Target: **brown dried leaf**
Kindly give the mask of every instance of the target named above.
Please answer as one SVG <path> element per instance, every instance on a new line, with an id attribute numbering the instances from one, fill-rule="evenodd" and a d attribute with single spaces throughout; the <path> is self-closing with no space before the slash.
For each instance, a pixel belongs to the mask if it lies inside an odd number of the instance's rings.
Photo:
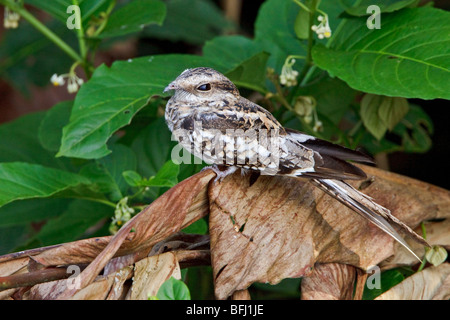
<path id="1" fill-rule="evenodd" d="M 149 296 L 155 296 L 163 283 L 172 276 L 177 279 L 181 279 L 181 271 L 175 254 L 171 252 L 167 252 L 159 255 L 153 256 L 143 259 L 136 263 L 135 268 L 133 281 L 130 298 L 132 300 L 147 300 Z"/>
<path id="2" fill-rule="evenodd" d="M 127 280 L 132 277 L 133 271 L 133 267 L 129 266 L 120 270 L 114 274 L 114 281 L 112 286 L 106 299 L 109 300 L 114 300 L 123 299 L 125 294 L 127 293 L 128 288 L 126 289 L 124 288 L 124 284 L 126 280 Z"/>
<path id="3" fill-rule="evenodd" d="M 210 227 L 212 263 L 215 280 L 216 298 L 223 299 L 229 297 L 234 291 L 246 289 L 252 282 L 267 282 L 275 284 L 285 278 L 308 276 L 315 263 L 336 263 L 347 264 L 366 269 L 383 261 L 394 253 L 394 240 L 376 227 L 337 201 L 311 185 L 307 180 L 279 177 L 260 176 L 254 184 L 250 184 L 250 177 L 242 177 L 237 173 L 228 177 L 221 183 L 212 184 L 209 191 L 210 203 Z M 425 219 L 442 218 L 449 216 L 450 195 L 448 191 L 418 181 L 370 167 L 362 166 L 370 178 L 366 181 L 352 182 L 354 186 L 375 199 L 378 203 L 390 209 L 393 215 L 399 218 L 413 228 Z"/>
<path id="4" fill-rule="evenodd" d="M 58 298 L 67 288 L 68 281 L 66 278 L 61 280 L 56 280 L 54 281 L 41 283 L 34 286 L 29 290 L 23 298 L 25 300 L 54 300 Z"/>
<path id="5" fill-rule="evenodd" d="M 102 277 L 96 281 L 91 283 L 82 289 L 78 291 L 72 296 L 69 298 L 72 300 L 105 300 L 114 282 L 114 276 L 109 276 L 107 277 Z"/>
<path id="6" fill-rule="evenodd" d="M 443 298 L 448 298 L 450 295 L 449 277 L 450 277 L 450 263 L 445 263 L 435 267 L 429 267 L 409 277 L 400 283 L 376 298 L 376 300 L 430 300 L 436 298 L 440 299 Z"/>
<path id="7" fill-rule="evenodd" d="M 353 266 L 334 263 L 328 263 L 326 264 L 320 264 L 315 268 L 313 270 L 310 276 L 303 279 L 301 285 L 301 300 L 351 300 L 353 292 L 356 274 L 356 270 Z"/>

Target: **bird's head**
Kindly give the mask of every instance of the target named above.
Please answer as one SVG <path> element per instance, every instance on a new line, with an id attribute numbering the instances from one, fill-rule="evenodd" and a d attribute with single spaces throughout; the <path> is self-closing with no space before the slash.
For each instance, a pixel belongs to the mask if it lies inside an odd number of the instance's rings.
<path id="1" fill-rule="evenodd" d="M 175 90 L 174 97 L 179 101 L 195 102 L 198 103 L 222 99 L 234 99 L 239 98 L 239 92 L 235 85 L 226 77 L 219 72 L 211 68 L 199 67 L 200 68 L 188 69 L 184 71 L 172 82 L 165 88 L 164 92 Z"/>

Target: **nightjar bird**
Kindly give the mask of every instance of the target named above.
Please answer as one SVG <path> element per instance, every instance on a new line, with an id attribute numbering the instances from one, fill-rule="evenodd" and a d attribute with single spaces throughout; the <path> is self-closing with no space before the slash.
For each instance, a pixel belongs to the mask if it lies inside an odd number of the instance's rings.
<path id="1" fill-rule="evenodd" d="M 355 189 L 343 180 L 362 179 L 366 178 L 366 174 L 348 161 L 367 163 L 373 163 L 372 158 L 364 154 L 282 126 L 269 111 L 241 96 L 237 88 L 229 79 L 219 72 L 210 68 L 200 67 L 186 70 L 165 88 L 164 92 L 174 90 L 174 94 L 166 105 L 165 118 L 168 126 L 175 138 L 183 148 L 212 166 L 217 175 L 216 180 L 221 180 L 239 168 L 245 172 L 249 170 L 258 172 L 265 175 L 279 175 L 299 178 L 309 178 L 313 184 L 369 220 L 401 244 L 420 260 L 405 241 L 391 225 L 389 221 L 410 235 L 417 241 L 428 246 L 425 240 L 406 225 L 391 214 L 389 210 L 374 202 L 372 198 Z M 227 168 L 222 172 L 218 166 Z"/>

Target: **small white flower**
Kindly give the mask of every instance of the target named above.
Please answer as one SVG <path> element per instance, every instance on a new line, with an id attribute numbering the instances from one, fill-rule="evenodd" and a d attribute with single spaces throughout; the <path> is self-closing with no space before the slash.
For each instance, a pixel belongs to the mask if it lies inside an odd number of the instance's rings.
<path id="1" fill-rule="evenodd" d="M 280 83 L 285 86 L 290 87 L 295 86 L 297 83 L 297 77 L 299 73 L 295 69 L 294 71 L 292 67 L 295 63 L 295 59 L 290 59 L 290 61 L 286 61 L 282 68 L 282 71 L 280 77 Z"/>
<path id="2" fill-rule="evenodd" d="M 319 25 L 313 25 L 311 28 L 318 36 L 319 39 L 327 38 L 331 37 L 331 29 L 329 25 L 328 17 L 326 14 L 325 16 L 319 15 L 318 20 L 320 22 Z"/>
<path id="3" fill-rule="evenodd" d="M 54 74 L 53 74 L 50 80 L 54 86 L 61 86 L 65 84 L 65 81 L 63 76 L 61 75 L 57 75 L 56 73 Z"/>
<path id="4" fill-rule="evenodd" d="M 7 7 L 5 7 L 4 12 L 4 26 L 6 29 L 11 28 L 9 29 L 14 29 L 18 27 L 20 18 L 20 16 L 18 13 L 11 10 Z"/>
<path id="5" fill-rule="evenodd" d="M 53 74 L 50 80 L 53 85 L 56 86 L 63 86 L 65 83 L 65 77 L 66 79 L 67 77 L 68 81 L 67 89 L 69 93 L 73 93 L 77 92 L 79 88 L 84 82 L 84 80 L 80 78 L 74 73 L 71 73 L 59 75 L 55 74 Z"/>
<path id="6" fill-rule="evenodd" d="M 313 129 L 315 132 L 322 131 L 323 129 L 323 124 L 320 120 L 316 120 L 315 124 L 314 125 Z"/>
<path id="7" fill-rule="evenodd" d="M 76 80 L 73 78 L 69 78 L 68 85 L 67 84 L 67 89 L 69 93 L 73 93 L 77 92 L 79 87 Z"/>

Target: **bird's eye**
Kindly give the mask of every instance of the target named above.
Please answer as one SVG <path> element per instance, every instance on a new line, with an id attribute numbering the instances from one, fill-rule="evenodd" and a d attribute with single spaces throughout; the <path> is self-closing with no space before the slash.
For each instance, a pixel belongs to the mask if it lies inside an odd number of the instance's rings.
<path id="1" fill-rule="evenodd" d="M 202 91 L 209 91 L 211 89 L 211 85 L 208 83 L 204 84 L 203 84 L 197 87 L 197 90 Z"/>

